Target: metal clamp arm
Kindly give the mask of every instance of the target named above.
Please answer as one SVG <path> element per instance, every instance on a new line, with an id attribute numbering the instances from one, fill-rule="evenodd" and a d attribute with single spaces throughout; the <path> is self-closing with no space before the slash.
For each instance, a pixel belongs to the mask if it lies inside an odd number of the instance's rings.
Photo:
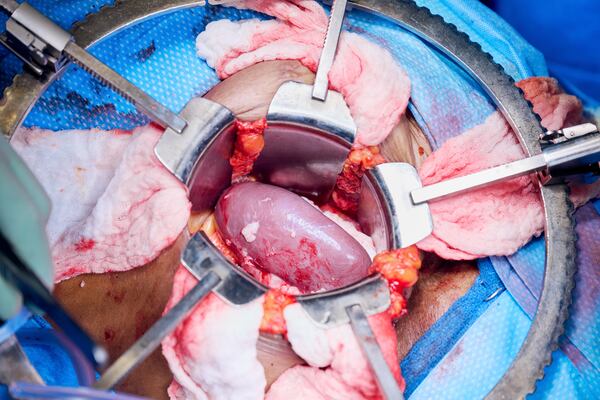
<path id="1" fill-rule="evenodd" d="M 4 10 L 10 13 L 11 17 L 6 24 L 7 32 L 0 37 L 0 41 L 18 57 L 28 65 L 33 72 L 40 76 L 47 70 L 55 72 L 64 65 L 65 56 L 121 95 L 164 127 L 181 133 L 186 126 L 187 122 L 96 58 L 75 43 L 71 35 L 27 3 L 19 5 L 10 0 L 2 0 L 0 4 Z"/>
<path id="2" fill-rule="evenodd" d="M 19 7 L 19 3 L 13 0 L 0 0 L 0 8 L 11 14 Z"/>

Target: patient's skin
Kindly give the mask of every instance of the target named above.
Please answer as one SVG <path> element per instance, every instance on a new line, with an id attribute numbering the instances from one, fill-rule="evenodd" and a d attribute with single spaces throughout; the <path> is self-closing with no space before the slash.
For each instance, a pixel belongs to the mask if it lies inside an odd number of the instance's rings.
<path id="1" fill-rule="evenodd" d="M 102 344 L 108 349 L 112 362 L 133 344 L 161 315 L 166 303 L 170 297 L 174 274 L 179 264 L 180 254 L 186 243 L 182 234 L 176 242 L 152 262 L 142 267 L 126 272 L 81 275 L 57 284 L 54 293 L 67 310 L 97 342 Z M 158 399 L 167 398 L 166 390 L 171 381 L 171 374 L 159 348 L 126 379 L 118 386 L 119 390 Z"/>
<path id="2" fill-rule="evenodd" d="M 419 279 L 414 287 L 408 302 L 408 314 L 397 321 L 396 330 L 398 337 L 398 356 L 401 361 L 418 340 L 450 307 L 453 303 L 465 294 L 473 284 L 479 274 L 475 262 L 461 261 L 452 261 L 444 260 L 431 253 L 427 253 L 424 258 L 423 265 L 419 273 Z"/>
<path id="3" fill-rule="evenodd" d="M 272 99 L 279 87 L 287 81 L 294 81 L 311 85 L 314 81 L 314 74 L 297 61 L 266 61 L 247 68 L 239 72 L 212 88 L 204 97 L 221 104 L 230 109 L 239 119 L 251 121 L 266 117 L 267 112 Z"/>
<path id="4" fill-rule="evenodd" d="M 154 261 L 142 267 L 126 272 L 91 275 L 81 275 L 56 285 L 55 294 L 73 316 L 91 335 L 95 340 L 106 346 L 113 361 L 141 336 L 161 315 L 171 292 L 173 275 L 179 264 L 179 257 L 186 240 L 181 236 L 173 246 L 166 250 Z M 478 275 L 478 271 L 473 263 L 452 263 L 430 256 L 426 256 L 419 280 L 413 290 L 413 294 L 409 302 L 409 314 L 398 322 L 397 329 L 399 339 L 398 350 L 401 359 L 414 343 L 449 307 L 453 302 L 468 290 Z M 254 65 L 232 76 L 209 91 L 205 97 L 229 107 L 239 119 L 255 120 L 265 116 L 272 97 L 282 83 L 289 80 L 312 83 L 315 75 L 296 61 L 269 61 Z M 173 378 L 159 348 L 143 363 L 117 388 L 121 391 L 157 399 L 167 399 L 166 389 Z M 385 141 L 381 148 L 388 161 L 405 161 L 418 165 L 431 151 L 425 138 L 409 115 L 404 117 L 390 138 Z"/>

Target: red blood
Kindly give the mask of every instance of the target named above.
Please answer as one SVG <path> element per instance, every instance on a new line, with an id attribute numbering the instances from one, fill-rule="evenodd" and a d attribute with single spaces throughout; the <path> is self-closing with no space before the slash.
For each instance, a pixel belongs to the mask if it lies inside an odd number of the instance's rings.
<path id="1" fill-rule="evenodd" d="M 151 121 L 149 125 L 150 126 L 158 130 L 163 131 L 164 131 L 164 128 L 160 125 L 157 123 L 153 121 Z"/>
<path id="2" fill-rule="evenodd" d="M 266 271 L 262 271 L 262 270 L 260 271 L 261 277 L 261 282 L 263 282 L 267 281 L 270 277 L 270 273 Z"/>
<path id="3" fill-rule="evenodd" d="M 75 250 L 78 251 L 83 252 L 88 251 L 94 248 L 95 244 L 95 240 L 91 239 L 82 238 L 79 242 L 75 243 Z"/>
<path id="4" fill-rule="evenodd" d="M 86 272 L 85 268 L 84 268 L 80 266 L 74 266 L 67 268 L 65 272 L 68 276 L 73 276 L 81 274 Z"/>
<path id="5" fill-rule="evenodd" d="M 306 251 L 307 254 L 312 258 L 317 257 L 317 248 L 315 243 L 306 238 L 302 238 L 300 241 L 301 248 Z"/>
<path id="6" fill-rule="evenodd" d="M 114 130 L 110 131 L 112 134 L 117 135 L 131 135 L 132 133 L 133 132 L 129 130 L 117 129 L 112 129 Z M 152 122 L 151 124 L 153 124 L 159 129 L 164 130 L 160 126 Z"/>
<path id="7" fill-rule="evenodd" d="M 331 200 L 336 207 L 345 212 L 353 214 L 357 211 L 363 177 L 366 171 L 386 161 L 379 153 L 379 148 L 375 146 L 360 148 L 354 148 L 349 154 L 344 164 L 342 171 L 338 176 Z"/>
<path id="8" fill-rule="evenodd" d="M 125 291 L 115 291 L 109 290 L 106 292 L 106 296 L 112 298 L 115 303 L 117 304 L 121 304 L 125 296 Z"/>
<path id="9" fill-rule="evenodd" d="M 266 118 L 255 121 L 244 121 L 236 120 L 235 124 L 237 131 L 237 135 L 233 154 L 230 159 L 230 164 L 233 169 L 233 179 L 236 180 L 247 175 L 251 172 L 255 161 L 264 147 L 264 131 L 267 125 Z"/>
<path id="10" fill-rule="evenodd" d="M 112 329 L 107 327 L 104 331 L 104 339 L 106 343 L 110 343 L 115 337 L 115 331 Z"/>

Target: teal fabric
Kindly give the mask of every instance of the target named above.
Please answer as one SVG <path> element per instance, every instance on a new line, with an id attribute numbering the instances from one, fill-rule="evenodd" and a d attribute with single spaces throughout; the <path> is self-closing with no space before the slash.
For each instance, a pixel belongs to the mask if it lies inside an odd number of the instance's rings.
<path id="1" fill-rule="evenodd" d="M 480 274 L 467 294 L 456 301 L 444 315 L 421 337 L 401 363 L 401 369 L 406 382 L 405 396 L 409 396 L 416 390 L 432 371 L 456 345 L 462 337 L 486 311 L 495 298 L 505 291 L 505 287 L 489 261 L 481 261 L 480 266 Z"/>

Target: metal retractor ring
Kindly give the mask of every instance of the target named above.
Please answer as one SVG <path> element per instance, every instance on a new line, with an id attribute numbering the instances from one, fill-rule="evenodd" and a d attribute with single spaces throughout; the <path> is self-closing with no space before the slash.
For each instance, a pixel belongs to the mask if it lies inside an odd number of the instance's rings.
<path id="1" fill-rule="evenodd" d="M 569 199 L 566 185 L 540 186 L 541 198 L 545 212 L 545 235 L 546 255 L 543 288 L 532 324 L 519 352 L 506 372 L 486 397 L 490 399 L 510 399 L 523 398 L 534 391 L 536 382 L 544 376 L 544 368 L 552 362 L 552 353 L 558 346 L 558 339 L 562 335 L 570 304 L 576 269 L 575 223 L 572 218 L 573 206 Z M 380 15 L 406 29 L 443 52 L 475 79 L 487 93 L 510 125 L 528 155 L 540 154 L 539 136 L 543 131 L 538 118 L 514 82 L 481 46 L 471 41 L 468 36 L 427 9 L 417 6 L 412 0 L 354 0 L 351 6 Z M 86 48 L 119 31 L 151 17 L 185 8 L 198 6 L 200 2 L 191 0 L 128 0 L 115 2 L 114 6 L 106 6 L 75 25 L 72 30 L 76 43 Z M 12 85 L 6 89 L 0 103 L 0 129 L 10 137 L 21 124 L 35 103 L 53 81 L 60 75 L 62 71 L 52 75 L 43 83 L 27 72 L 14 76 Z"/>

